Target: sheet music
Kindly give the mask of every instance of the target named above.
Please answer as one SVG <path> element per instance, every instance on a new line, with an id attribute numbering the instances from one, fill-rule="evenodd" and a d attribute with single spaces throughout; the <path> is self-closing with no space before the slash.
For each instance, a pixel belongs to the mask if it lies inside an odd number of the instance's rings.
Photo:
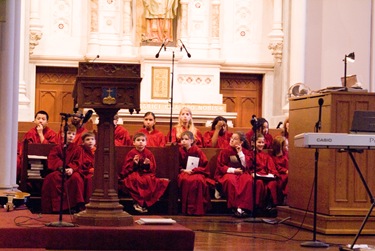
<path id="1" fill-rule="evenodd" d="M 192 156 L 188 156 L 187 164 L 186 166 L 186 170 L 193 170 L 191 169 L 195 168 L 199 166 L 199 158 L 197 157 Z"/>

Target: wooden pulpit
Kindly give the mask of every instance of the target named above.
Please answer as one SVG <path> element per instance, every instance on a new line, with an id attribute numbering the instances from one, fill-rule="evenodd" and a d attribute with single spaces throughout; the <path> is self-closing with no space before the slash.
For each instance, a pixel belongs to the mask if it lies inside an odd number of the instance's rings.
<path id="1" fill-rule="evenodd" d="M 97 140 L 97 147 L 95 155 L 95 161 L 93 181 L 93 193 L 88 204 L 86 206 L 86 210 L 75 215 L 75 222 L 82 225 L 109 226 L 114 226 L 133 225 L 133 217 L 123 210 L 123 206 L 119 202 L 117 190 L 117 172 L 115 166 L 114 124 L 113 119 L 119 109 L 129 109 L 130 113 L 136 112 L 140 112 L 140 65 L 136 64 L 91 63 L 81 62 L 79 66 L 78 74 L 73 93 L 73 98 L 79 108 L 93 108 L 99 117 Z"/>

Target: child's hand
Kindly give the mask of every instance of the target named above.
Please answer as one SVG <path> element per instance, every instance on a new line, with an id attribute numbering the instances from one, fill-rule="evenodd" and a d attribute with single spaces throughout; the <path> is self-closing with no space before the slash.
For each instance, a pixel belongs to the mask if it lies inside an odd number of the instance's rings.
<path id="1" fill-rule="evenodd" d="M 137 165 L 139 163 L 140 157 L 139 155 L 135 155 L 133 159 L 133 160 Z"/>
<path id="2" fill-rule="evenodd" d="M 237 145 L 236 147 L 235 145 L 235 148 L 237 152 L 237 153 L 242 152 L 242 146 L 241 145 Z"/>
<path id="3" fill-rule="evenodd" d="M 241 168 L 237 168 L 234 170 L 234 174 L 238 174 L 238 175 L 243 173 L 242 169 Z"/>
<path id="4" fill-rule="evenodd" d="M 39 134 L 43 134 L 43 125 L 42 124 L 38 124 L 36 127 L 36 129 L 38 133 Z"/>
<path id="5" fill-rule="evenodd" d="M 149 158 L 145 158 L 143 164 L 150 164 L 150 159 Z"/>
<path id="6" fill-rule="evenodd" d="M 65 171 L 66 175 L 71 176 L 73 173 L 73 169 L 71 168 L 66 168 Z"/>
<path id="7" fill-rule="evenodd" d="M 185 173 L 192 174 L 192 170 L 188 170 L 185 169 L 183 170 Z"/>

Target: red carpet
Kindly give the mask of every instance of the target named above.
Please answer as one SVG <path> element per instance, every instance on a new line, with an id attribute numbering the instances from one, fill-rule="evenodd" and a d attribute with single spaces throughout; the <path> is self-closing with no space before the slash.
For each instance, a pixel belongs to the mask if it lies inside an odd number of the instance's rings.
<path id="1" fill-rule="evenodd" d="M 23 210 L 17 209 L 10 212 L 0 211 L 0 242 L 3 248 L 34 248 L 82 250 L 193 250 L 195 234 L 192 230 L 188 229 L 183 226 L 178 224 L 166 225 L 140 225 L 135 222 L 132 226 L 116 227 L 104 227 L 88 226 L 66 227 L 46 227 L 45 224 L 51 222 L 55 222 L 59 220 L 59 215 L 41 215 L 33 214 L 28 210 Z M 70 215 L 63 215 L 63 222 L 72 222 Z M 134 220 L 140 219 L 140 216 L 133 216 Z M 144 218 L 153 216 L 141 216 Z"/>

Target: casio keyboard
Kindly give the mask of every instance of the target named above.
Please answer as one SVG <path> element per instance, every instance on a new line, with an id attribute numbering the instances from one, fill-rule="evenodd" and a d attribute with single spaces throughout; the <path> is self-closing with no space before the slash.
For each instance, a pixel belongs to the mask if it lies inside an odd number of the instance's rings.
<path id="1" fill-rule="evenodd" d="M 375 134 L 358 134 L 336 133 L 301 133 L 294 137 L 294 147 L 313 148 L 317 148 L 340 149 L 375 149 Z"/>
<path id="2" fill-rule="evenodd" d="M 375 198 L 372 193 L 358 165 L 352 152 L 359 149 L 369 149 L 367 150 L 375 149 L 375 134 L 357 134 L 335 133 L 316 133 L 305 133 L 299 134 L 294 137 L 294 147 L 312 148 L 316 149 L 317 152 L 319 148 L 332 149 L 342 149 L 347 151 L 360 178 L 371 201 L 371 205 L 369 210 L 358 232 L 349 248 L 345 246 L 341 246 L 339 250 L 352 250 L 375 206 Z"/>

